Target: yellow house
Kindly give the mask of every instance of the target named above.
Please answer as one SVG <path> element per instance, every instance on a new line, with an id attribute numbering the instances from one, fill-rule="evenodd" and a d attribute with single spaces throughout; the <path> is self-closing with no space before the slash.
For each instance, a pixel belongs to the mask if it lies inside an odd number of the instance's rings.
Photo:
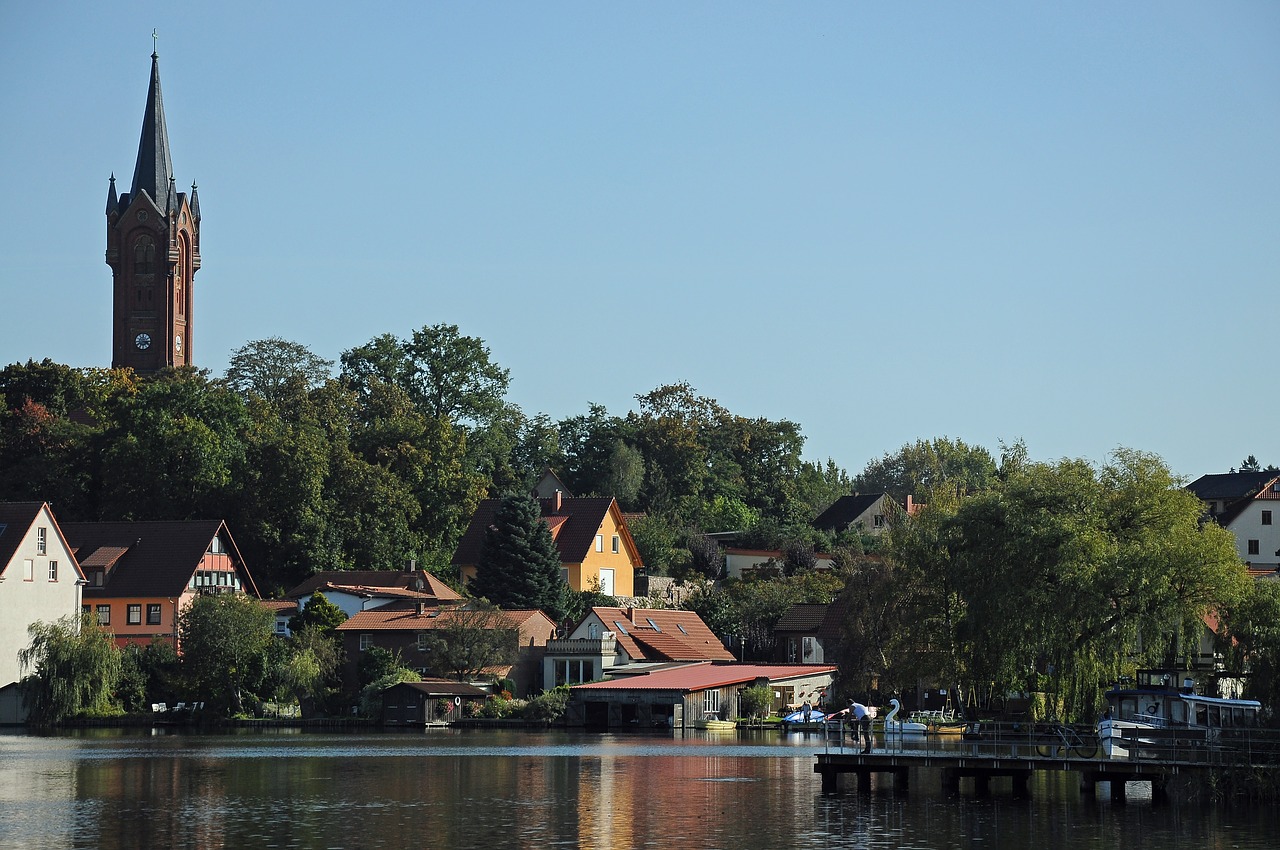
<path id="1" fill-rule="evenodd" d="M 550 497 L 538 499 L 543 520 L 547 522 L 560 553 L 562 576 L 572 590 L 598 590 L 608 596 L 634 597 L 634 572 L 643 564 L 621 510 L 613 498 L 569 498 L 557 492 Z M 491 526 L 501 500 L 490 499 L 481 501 L 451 561 L 458 568 L 463 584 L 469 583 L 475 576 L 485 532 Z"/>

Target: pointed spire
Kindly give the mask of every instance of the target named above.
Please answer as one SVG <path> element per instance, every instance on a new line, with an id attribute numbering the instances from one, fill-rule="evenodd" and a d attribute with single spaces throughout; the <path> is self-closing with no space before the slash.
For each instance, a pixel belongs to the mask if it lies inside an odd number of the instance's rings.
<path id="1" fill-rule="evenodd" d="M 172 169 L 158 67 L 158 54 L 153 52 L 151 75 L 138 153 L 131 190 L 131 194 L 135 197 L 140 190 L 144 190 L 166 214 L 170 208 L 169 196 L 172 178 Z"/>
<path id="2" fill-rule="evenodd" d="M 107 198 L 106 214 L 110 214 L 118 209 L 118 198 L 115 183 L 114 173 L 112 172 L 110 179 L 108 199 Z"/>
<path id="3" fill-rule="evenodd" d="M 195 221 L 199 222 L 201 217 L 196 183 L 193 181 L 191 188 L 190 206 L 192 215 Z"/>

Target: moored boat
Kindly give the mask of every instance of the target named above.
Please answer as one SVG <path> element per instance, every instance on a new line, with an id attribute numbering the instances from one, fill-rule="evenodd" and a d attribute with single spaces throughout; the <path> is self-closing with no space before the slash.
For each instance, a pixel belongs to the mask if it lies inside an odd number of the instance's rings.
<path id="1" fill-rule="evenodd" d="M 898 699 L 890 699 L 891 709 L 884 719 L 883 726 L 883 732 L 886 737 L 915 737 L 924 736 L 928 731 L 928 727 L 925 723 L 913 721 L 900 721 L 896 719 L 901 707 Z"/>
<path id="2" fill-rule="evenodd" d="M 1142 741 L 1141 730 L 1186 730 L 1186 740 L 1213 744 L 1219 741 L 1225 731 L 1252 728 L 1257 725 L 1261 704 L 1253 700 L 1229 698 L 1197 694 L 1189 677 L 1177 686 L 1175 675 L 1168 671 L 1140 671 L 1133 687 L 1115 687 L 1106 694 L 1108 710 L 1097 726 L 1099 740 L 1107 757 L 1126 757 L 1130 755 L 1126 739 Z M 1169 732 L 1153 732 L 1150 741 L 1159 738 L 1165 747 L 1178 740 L 1176 733 L 1168 744 Z"/>

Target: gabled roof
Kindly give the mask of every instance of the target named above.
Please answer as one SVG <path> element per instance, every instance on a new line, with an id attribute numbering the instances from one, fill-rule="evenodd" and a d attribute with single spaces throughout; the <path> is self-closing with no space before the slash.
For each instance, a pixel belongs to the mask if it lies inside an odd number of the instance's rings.
<path id="1" fill-rule="evenodd" d="M 812 521 L 812 526 L 818 529 L 841 531 L 846 529 L 887 494 L 881 493 L 857 494 L 842 496 Z"/>
<path id="2" fill-rule="evenodd" d="M 1228 527 L 1256 501 L 1270 501 L 1280 499 L 1280 476 L 1270 472 L 1271 478 L 1263 482 L 1258 489 L 1244 497 L 1228 501 L 1225 508 L 1212 516 L 1222 527 Z"/>
<path id="3" fill-rule="evenodd" d="M 2 576 L 9 565 L 13 560 L 23 539 L 44 511 L 48 511 L 53 532 L 74 556 L 74 549 L 67 543 L 65 535 L 46 502 L 0 502 L 0 576 Z M 73 557 L 72 566 L 78 578 L 84 578 L 81 569 Z"/>
<path id="4" fill-rule="evenodd" d="M 0 573 L 1 575 L 13 559 L 22 540 L 35 521 L 44 505 L 42 502 L 16 502 L 12 503 L 0 503 Z"/>
<path id="5" fill-rule="evenodd" d="M 258 592 L 224 522 L 220 520 L 190 520 L 186 521 L 112 522 L 75 522 L 62 525 L 63 533 L 79 560 L 109 566 L 108 579 L 103 587 L 85 587 L 86 596 L 119 597 L 178 596 L 184 591 L 216 535 L 225 544 L 247 592 L 257 597 Z"/>
<path id="6" fill-rule="evenodd" d="M 774 682 L 826 673 L 834 673 L 838 668 L 834 665 L 715 664 L 707 662 L 653 671 L 642 675 L 587 684 L 572 686 L 570 692 L 613 690 L 653 690 L 693 692 L 752 682 L 762 678 Z"/>
<path id="7" fill-rule="evenodd" d="M 431 697 L 458 696 L 476 699 L 483 699 L 488 697 L 488 692 L 469 684 L 452 680 L 436 678 L 431 678 L 415 682 L 401 682 L 386 689 L 388 691 L 397 688 L 416 691 Z"/>
<path id="8" fill-rule="evenodd" d="M 343 589 L 356 594 L 364 593 L 372 595 L 394 595 L 387 592 L 396 589 L 416 592 L 414 598 L 421 593 L 440 600 L 458 600 L 462 597 L 444 582 L 424 569 L 411 570 L 350 570 L 318 571 L 285 593 L 284 597 L 298 599 L 327 588 Z"/>
<path id="9" fill-rule="evenodd" d="M 1277 472 L 1245 472 L 1204 475 L 1187 485 L 1187 489 L 1203 501 L 1229 501 L 1250 497 L 1277 478 Z"/>
<path id="10" fill-rule="evenodd" d="M 774 632 L 793 632 L 816 633 L 822 624 L 829 606 L 825 604 L 795 604 L 785 611 L 778 621 L 774 628 Z"/>
<path id="11" fill-rule="evenodd" d="M 627 609 L 599 606 L 590 610 L 604 625 L 605 629 L 613 631 L 617 642 L 633 661 L 648 660 L 715 660 L 732 661 L 736 659 L 695 612 L 675 609 Z"/>
<path id="12" fill-rule="evenodd" d="M 538 499 L 541 516 L 551 529 L 559 552 L 561 563 L 577 564 L 583 562 L 593 547 L 594 539 L 610 510 L 616 510 L 621 534 L 627 537 L 630 551 L 635 551 L 620 510 L 613 498 L 588 497 L 584 498 Z M 502 500 L 487 499 L 481 501 L 453 556 L 452 563 L 458 565 L 473 565 L 479 563 L 485 531 L 491 526 Z"/>
<path id="13" fill-rule="evenodd" d="M 365 611 L 358 612 L 337 627 L 338 631 L 421 631 L 443 627 L 469 613 L 448 607 L 425 607 L 420 613 L 417 605 L 393 604 Z M 554 630 L 554 624 L 541 610 L 494 610 L 494 614 L 505 627 L 515 629 L 523 628 L 540 618 L 544 619 L 546 628 Z"/>
<path id="14" fill-rule="evenodd" d="M 296 613 L 298 610 L 298 605 L 296 601 L 287 599 L 274 599 L 272 600 L 260 600 L 262 606 L 272 611 L 278 615 L 290 613 Z"/>

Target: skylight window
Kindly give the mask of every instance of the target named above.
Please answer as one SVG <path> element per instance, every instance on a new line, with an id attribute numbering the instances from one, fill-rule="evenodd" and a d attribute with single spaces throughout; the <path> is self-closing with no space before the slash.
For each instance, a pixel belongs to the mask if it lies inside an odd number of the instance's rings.
<path id="1" fill-rule="evenodd" d="M 685 629 L 682 624 L 677 623 L 677 627 L 682 634 L 688 635 L 688 633 Z"/>
<path id="2" fill-rule="evenodd" d="M 649 624 L 655 631 L 660 633 L 661 631 L 660 627 L 650 618 L 645 618 Z"/>
<path id="3" fill-rule="evenodd" d="M 614 623 L 617 631 L 625 635 L 629 634 L 625 627 L 619 621 L 615 620 Z"/>

